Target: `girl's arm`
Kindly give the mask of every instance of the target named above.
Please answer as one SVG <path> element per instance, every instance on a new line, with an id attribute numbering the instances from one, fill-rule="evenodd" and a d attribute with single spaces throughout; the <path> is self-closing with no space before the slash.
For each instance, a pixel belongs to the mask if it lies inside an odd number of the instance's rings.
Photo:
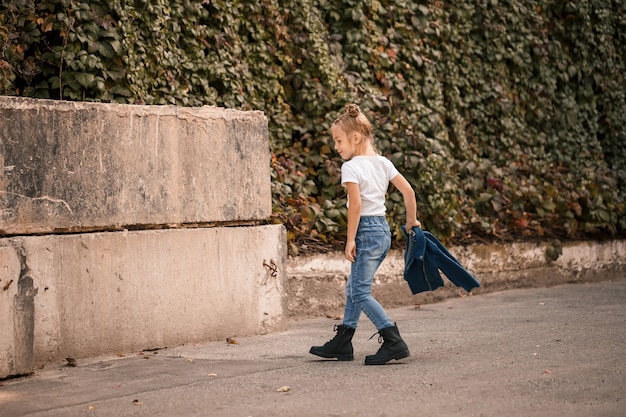
<path id="1" fill-rule="evenodd" d="M 347 182 L 346 187 L 348 195 L 349 203 L 347 221 L 347 239 L 345 249 L 345 257 L 351 262 L 355 262 L 356 252 L 356 244 L 355 240 L 360 218 L 362 203 L 360 192 L 360 188 L 357 183 Z"/>
<path id="2" fill-rule="evenodd" d="M 417 209 L 416 205 L 415 194 L 410 184 L 402 174 L 397 174 L 390 182 L 402 193 L 405 207 L 406 217 L 406 223 L 405 225 L 407 233 L 415 226 L 421 227 L 421 223 L 417 219 L 417 214 L 416 216 Z"/>

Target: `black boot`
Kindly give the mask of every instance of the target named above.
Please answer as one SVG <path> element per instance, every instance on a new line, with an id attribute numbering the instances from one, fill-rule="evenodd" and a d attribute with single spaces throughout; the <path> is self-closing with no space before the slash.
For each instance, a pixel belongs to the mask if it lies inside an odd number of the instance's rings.
<path id="1" fill-rule="evenodd" d="M 355 329 L 349 328 L 342 325 L 335 325 L 334 329 L 336 333 L 335 337 L 322 346 L 312 346 L 309 353 L 325 358 L 335 358 L 341 361 L 351 361 L 354 359 L 353 354 L 353 347 L 351 341 L 355 331 Z"/>
<path id="2" fill-rule="evenodd" d="M 408 348 L 406 344 L 400 336 L 397 326 L 390 327 L 379 330 L 379 340 L 383 338 L 383 343 L 376 354 L 366 356 L 365 361 L 365 365 L 382 365 L 393 359 L 398 360 L 411 356 L 410 355 Z"/>

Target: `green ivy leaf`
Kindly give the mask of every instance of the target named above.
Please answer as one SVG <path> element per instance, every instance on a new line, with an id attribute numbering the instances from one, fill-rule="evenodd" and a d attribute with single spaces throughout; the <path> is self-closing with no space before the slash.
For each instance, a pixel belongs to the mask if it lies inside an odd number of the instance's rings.
<path id="1" fill-rule="evenodd" d="M 85 73 L 75 73 L 74 76 L 75 80 L 81 85 L 86 88 L 87 88 L 91 87 L 95 80 L 95 76 L 93 74 Z"/>

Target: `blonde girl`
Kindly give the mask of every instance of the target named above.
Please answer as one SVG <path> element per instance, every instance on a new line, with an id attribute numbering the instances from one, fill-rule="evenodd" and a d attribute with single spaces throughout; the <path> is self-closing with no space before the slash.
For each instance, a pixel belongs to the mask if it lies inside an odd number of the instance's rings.
<path id="1" fill-rule="evenodd" d="M 334 122 L 331 131 L 335 149 L 345 161 L 341 169 L 341 184 L 346 188 L 348 197 L 348 222 L 345 255 L 351 266 L 350 275 L 346 285 L 346 302 L 342 324 L 335 326 L 336 336 L 322 346 L 313 346 L 309 352 L 320 357 L 342 360 L 354 360 L 352 339 L 362 311 L 374 324 L 383 342 L 378 352 L 365 358 L 365 365 L 379 365 L 408 357 L 410 353 L 395 324 L 390 319 L 382 306 L 371 294 L 374 275 L 390 249 L 391 241 L 390 229 L 385 216 L 386 209 L 385 205 L 386 193 L 390 182 L 402 193 L 406 211 L 405 230 L 411 230 L 414 226 L 421 227 L 416 217 L 415 193 L 405 177 L 400 174 L 391 161 L 378 153 L 375 148 L 372 126 L 357 104 L 349 104 Z"/>

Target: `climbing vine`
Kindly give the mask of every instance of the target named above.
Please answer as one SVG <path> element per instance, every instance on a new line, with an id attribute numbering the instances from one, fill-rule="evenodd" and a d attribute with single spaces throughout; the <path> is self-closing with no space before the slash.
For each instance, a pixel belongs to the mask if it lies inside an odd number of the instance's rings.
<path id="1" fill-rule="evenodd" d="M 463 0 L 453 3 L 423 0 L 263 0 L 259 1 L 191 0 L 1 0 L 0 5 L 0 94 L 54 99 L 191 106 L 211 105 L 264 111 L 268 118 L 272 156 L 273 221 L 285 224 L 293 253 L 340 244 L 346 227 L 345 192 L 339 184 L 341 162 L 327 135 L 330 124 L 346 102 L 358 102 L 376 125 L 377 149 L 392 160 L 417 190 L 419 216 L 426 227 L 446 240 L 538 238 L 602 238 L 626 235 L 626 16 L 620 0 Z M 390 189 L 388 213 L 396 238 L 404 215 L 401 194 Z"/>

